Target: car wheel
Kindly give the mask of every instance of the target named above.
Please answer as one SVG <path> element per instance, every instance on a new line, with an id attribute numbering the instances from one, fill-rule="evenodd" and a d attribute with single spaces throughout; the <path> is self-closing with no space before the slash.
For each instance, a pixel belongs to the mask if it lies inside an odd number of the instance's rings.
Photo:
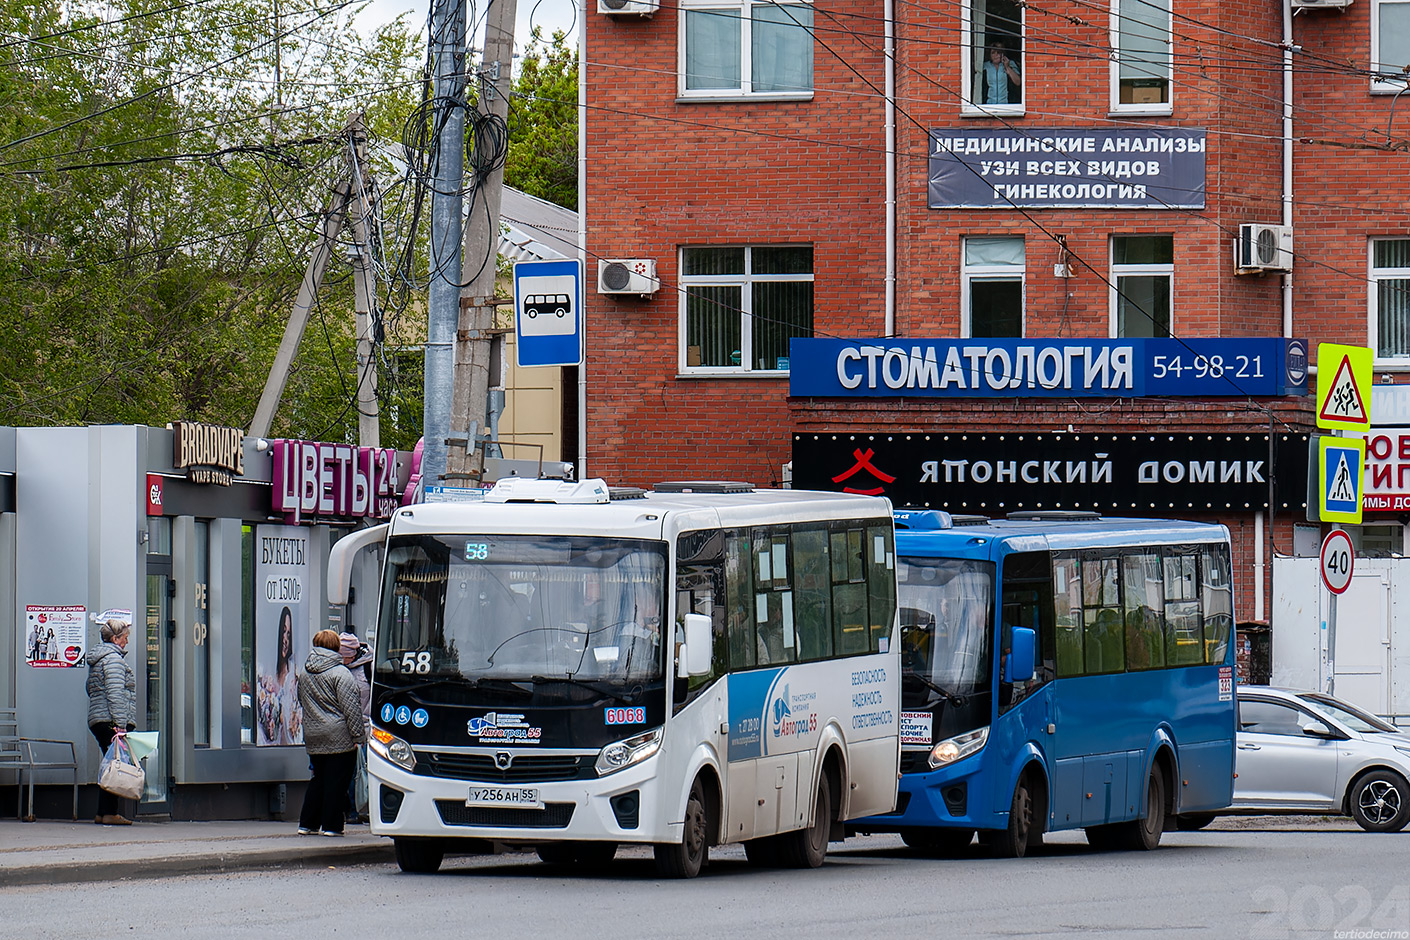
<path id="1" fill-rule="evenodd" d="M 1391 771 L 1375 771 L 1358 778 L 1352 785 L 1349 802 L 1352 817 L 1363 829 L 1373 832 L 1393 832 L 1401 830 L 1410 819 L 1410 784 L 1398 774 Z"/>
<path id="2" fill-rule="evenodd" d="M 678 878 L 695 878 L 700 872 L 708 859 L 708 819 L 703 785 L 698 777 L 692 785 L 687 802 L 681 843 L 654 846 L 654 854 L 657 870 L 663 877 Z"/>
<path id="3" fill-rule="evenodd" d="M 399 867 L 405 873 L 433 873 L 438 871 L 443 861 L 444 851 L 440 844 L 432 840 L 401 838 L 393 838 L 395 857 Z"/>

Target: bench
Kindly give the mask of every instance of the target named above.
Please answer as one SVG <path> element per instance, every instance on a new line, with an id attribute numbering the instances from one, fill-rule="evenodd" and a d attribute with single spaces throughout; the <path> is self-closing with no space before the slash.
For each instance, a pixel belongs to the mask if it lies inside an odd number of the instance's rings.
<path id="1" fill-rule="evenodd" d="M 17 795 L 17 817 L 26 821 L 34 821 L 34 788 L 38 775 L 57 772 L 71 774 L 73 794 L 73 818 L 78 819 L 78 769 L 75 744 L 69 741 L 23 737 L 18 734 L 18 710 L 14 708 L 0 708 L 0 773 L 12 770 L 16 773 Z M 25 812 L 25 785 L 27 781 L 28 787 L 28 813 Z"/>

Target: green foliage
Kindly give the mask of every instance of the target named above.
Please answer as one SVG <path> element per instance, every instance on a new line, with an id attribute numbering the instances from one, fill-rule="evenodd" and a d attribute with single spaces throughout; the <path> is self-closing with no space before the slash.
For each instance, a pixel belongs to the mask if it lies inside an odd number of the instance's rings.
<path id="1" fill-rule="evenodd" d="M 0 0 L 0 310 L 0 422 L 14 424 L 161 423 L 181 419 L 248 427 L 337 179 L 344 173 L 348 114 L 365 110 L 377 175 L 391 177 L 386 157 L 417 94 L 418 43 L 399 22 L 364 37 L 339 7 L 316 7 L 311 0 L 284 0 L 274 8 L 245 0 L 173 4 L 160 0 L 117 0 L 98 6 Z M 344 230 L 272 430 L 275 435 L 325 440 L 356 439 L 353 304 Z M 388 343 L 419 341 L 416 317 L 387 310 Z M 384 420 L 384 442 L 409 447 Z M 389 224 L 383 238 L 407 240 Z"/>
<path id="2" fill-rule="evenodd" d="M 514 83 L 511 115 L 509 122 L 510 140 L 505 172 L 505 184 L 569 209 L 577 209 L 578 114 L 577 107 L 578 60 L 576 48 L 570 48 L 562 31 L 555 32 L 549 44 L 544 42 L 537 27 L 519 65 L 519 73 Z"/>

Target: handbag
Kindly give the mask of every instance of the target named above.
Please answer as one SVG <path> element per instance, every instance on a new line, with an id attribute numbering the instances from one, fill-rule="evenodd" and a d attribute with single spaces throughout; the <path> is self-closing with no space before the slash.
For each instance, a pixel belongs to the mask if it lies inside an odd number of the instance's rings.
<path id="1" fill-rule="evenodd" d="M 114 737 L 100 764 L 99 785 L 101 789 L 125 798 L 137 800 L 141 798 L 145 788 L 145 771 L 133 759 L 128 745 L 122 732 L 117 732 Z"/>

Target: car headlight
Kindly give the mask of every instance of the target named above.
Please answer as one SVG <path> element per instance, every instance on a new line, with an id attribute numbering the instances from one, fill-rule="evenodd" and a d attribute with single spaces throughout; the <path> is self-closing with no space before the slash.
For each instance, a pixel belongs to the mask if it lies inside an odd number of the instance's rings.
<path id="1" fill-rule="evenodd" d="M 369 747 L 380 756 L 410 772 L 414 771 L 416 761 L 412 749 L 408 743 L 387 731 L 373 726 L 369 740 Z"/>
<path id="2" fill-rule="evenodd" d="M 990 728 L 986 726 L 977 730 L 949 738 L 935 745 L 929 754 L 928 763 L 932 769 L 961 759 L 977 752 L 985 746 Z"/>
<path id="3" fill-rule="evenodd" d="M 603 748 L 594 767 L 600 777 L 640 762 L 659 752 L 663 729 L 657 729 L 610 744 Z"/>

